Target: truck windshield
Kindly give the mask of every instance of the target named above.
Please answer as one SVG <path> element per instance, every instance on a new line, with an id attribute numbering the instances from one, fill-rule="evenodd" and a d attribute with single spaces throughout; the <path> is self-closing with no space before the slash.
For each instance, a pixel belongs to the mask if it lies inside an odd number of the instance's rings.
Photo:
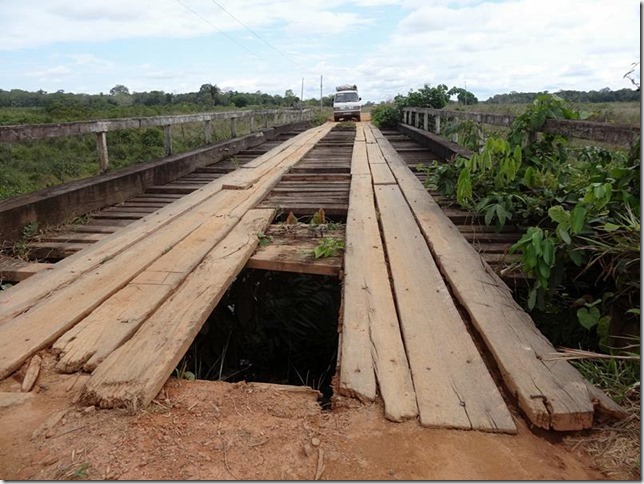
<path id="1" fill-rule="evenodd" d="M 340 92 L 335 94 L 335 102 L 355 102 L 359 101 L 359 97 L 357 92 Z"/>

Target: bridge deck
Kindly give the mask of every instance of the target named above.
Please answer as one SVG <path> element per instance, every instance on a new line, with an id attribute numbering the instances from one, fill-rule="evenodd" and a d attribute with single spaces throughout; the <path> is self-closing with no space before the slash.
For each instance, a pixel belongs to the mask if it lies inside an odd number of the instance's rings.
<path id="1" fill-rule="evenodd" d="M 0 295 L 0 378 L 8 377 L 40 349 L 51 347 L 60 352 L 59 371 L 93 371 L 84 393 L 84 401 L 107 407 L 149 404 L 166 381 L 219 299 L 256 251 L 259 231 L 286 239 L 276 226 L 270 225 L 278 208 L 286 212 L 323 207 L 347 215 L 338 391 L 368 400 L 381 396 L 387 417 L 397 421 L 419 416 L 421 425 L 512 433 L 517 430 L 492 374 L 499 374 L 510 395 L 535 425 L 560 430 L 590 428 L 597 410 L 619 413 L 619 408 L 580 376 L 567 362 L 547 360 L 554 349 L 512 298 L 508 289 L 443 212 L 384 136 L 369 124 L 358 122 L 354 140 L 332 131 L 331 123 L 307 131 L 213 181 L 193 176 L 190 194 L 129 223 L 113 234 L 88 238 L 99 240 Z M 338 274 L 341 260 L 310 264 L 293 253 L 312 241 L 303 234 L 295 244 L 289 233 L 290 242 L 283 240 L 251 264 L 261 268 L 280 266 L 296 271 L 317 265 L 311 272 Z M 129 212 L 169 195 L 147 195 L 120 213 Z"/>

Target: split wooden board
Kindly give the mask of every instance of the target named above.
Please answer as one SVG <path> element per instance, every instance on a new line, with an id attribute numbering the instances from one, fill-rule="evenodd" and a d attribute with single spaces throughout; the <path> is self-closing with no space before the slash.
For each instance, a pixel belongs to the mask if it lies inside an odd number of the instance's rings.
<path id="1" fill-rule="evenodd" d="M 433 254 L 435 261 L 493 357 L 506 384 L 532 423 L 540 427 L 558 430 L 578 430 L 592 427 L 594 407 L 616 416 L 621 410 L 616 404 L 588 382 L 566 360 L 550 361 L 548 356 L 556 352 L 551 343 L 541 334 L 528 314 L 515 302 L 509 289 L 458 231 L 389 143 L 378 130 L 372 128 L 373 132 Z"/>
<path id="2" fill-rule="evenodd" d="M 411 369 L 419 411 L 421 425 L 429 427 L 471 429 L 496 432 L 516 433 L 514 422 L 500 394 L 462 320 L 409 207 L 397 185 L 375 186 L 376 197 L 406 350 Z"/>
<path id="3" fill-rule="evenodd" d="M 372 401 L 376 395 L 376 377 L 385 408 L 385 416 L 395 422 L 416 416 L 417 412 L 414 389 L 402 340 L 376 215 L 371 176 L 367 174 L 354 174 L 352 178 L 346 230 L 346 244 L 344 266 L 342 329 L 340 345 L 341 360 L 340 365 L 339 392 Z M 364 142 L 355 144 L 365 150 Z M 358 163 L 363 156 L 358 153 Z"/>
<path id="4" fill-rule="evenodd" d="M 204 190 L 214 191 L 198 203 L 191 199 L 193 205 L 186 208 L 183 200 L 176 203 L 184 209 L 175 208 L 170 223 L 160 218 L 159 212 L 152 214 L 153 219 L 162 229 L 153 230 L 148 227 L 128 232 L 121 231 L 121 238 L 128 239 L 136 234 L 136 240 L 127 244 L 116 237 L 110 236 L 87 249 L 85 257 L 72 259 L 78 264 L 66 264 L 67 259 L 58 264 L 44 276 L 58 272 L 67 285 L 61 287 L 60 281 L 37 274 L 26 281 L 26 286 L 19 285 L 7 291 L 14 294 L 15 299 L 5 300 L 0 314 L 6 318 L 0 326 L 0 378 L 4 378 L 19 367 L 31 354 L 50 344 L 85 317 L 165 253 L 202 225 L 212 214 L 226 213 L 237 205 L 242 214 L 262 199 L 279 180 L 281 176 L 322 138 L 330 128 L 324 126 L 313 130 L 291 150 L 279 154 L 256 169 L 247 171 L 249 178 L 263 178 L 248 191 L 222 191 L 220 178 Z M 14 315 L 18 308 L 23 309 L 23 313 L 8 320 L 10 314 Z M 144 241 L 140 237 L 142 233 L 148 234 Z M 34 300 L 35 295 L 40 295 L 40 300 Z"/>
<path id="5" fill-rule="evenodd" d="M 181 285 L 146 321 L 140 329 L 132 338 L 109 355 L 96 369 L 87 383 L 82 398 L 87 403 L 109 408 L 118 407 L 140 408 L 150 403 L 160 390 L 190 345 L 205 321 L 243 267 L 258 243 L 257 233 L 266 229 L 274 214 L 273 209 L 255 209 L 247 212 L 230 234 L 215 247 Z"/>

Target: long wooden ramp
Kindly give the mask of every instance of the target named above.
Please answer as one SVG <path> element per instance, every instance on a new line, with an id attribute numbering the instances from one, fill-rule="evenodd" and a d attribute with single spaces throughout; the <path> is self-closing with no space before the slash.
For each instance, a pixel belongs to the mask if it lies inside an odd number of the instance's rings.
<path id="1" fill-rule="evenodd" d="M 498 370 L 505 384 L 532 423 L 540 427 L 558 430 L 577 430 L 591 427 L 595 410 L 616 416 L 623 413 L 619 406 L 590 384 L 567 361 L 548 361 L 555 349 L 538 330 L 529 316 L 515 303 L 509 290 L 445 215 L 381 133 L 370 125 L 358 124 L 352 169 L 351 199 L 346 234 L 344 305 L 339 386 L 341 392 L 368 400 L 374 399 L 379 387 L 388 418 L 399 420 L 413 416 L 413 399 L 416 403 L 421 424 L 432 427 L 467 428 L 498 432 L 515 433 L 517 428 L 489 372 Z M 482 341 L 493 358 L 496 369 L 487 368 L 472 338 Z M 465 318 L 459 313 L 451 293 L 466 312 Z"/>

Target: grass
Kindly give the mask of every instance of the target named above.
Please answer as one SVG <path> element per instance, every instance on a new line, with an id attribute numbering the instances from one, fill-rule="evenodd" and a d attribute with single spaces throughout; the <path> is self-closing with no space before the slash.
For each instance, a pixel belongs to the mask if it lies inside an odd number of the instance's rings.
<path id="1" fill-rule="evenodd" d="M 615 124 L 640 125 L 641 117 L 641 103 L 637 102 L 612 102 L 608 103 L 570 103 L 571 107 L 586 115 L 586 120 L 590 121 L 605 122 Z M 503 104 L 480 103 L 472 105 L 448 105 L 446 109 L 470 112 L 475 112 L 495 114 L 506 114 L 517 115 L 521 114 L 525 111 L 528 104 Z"/>

